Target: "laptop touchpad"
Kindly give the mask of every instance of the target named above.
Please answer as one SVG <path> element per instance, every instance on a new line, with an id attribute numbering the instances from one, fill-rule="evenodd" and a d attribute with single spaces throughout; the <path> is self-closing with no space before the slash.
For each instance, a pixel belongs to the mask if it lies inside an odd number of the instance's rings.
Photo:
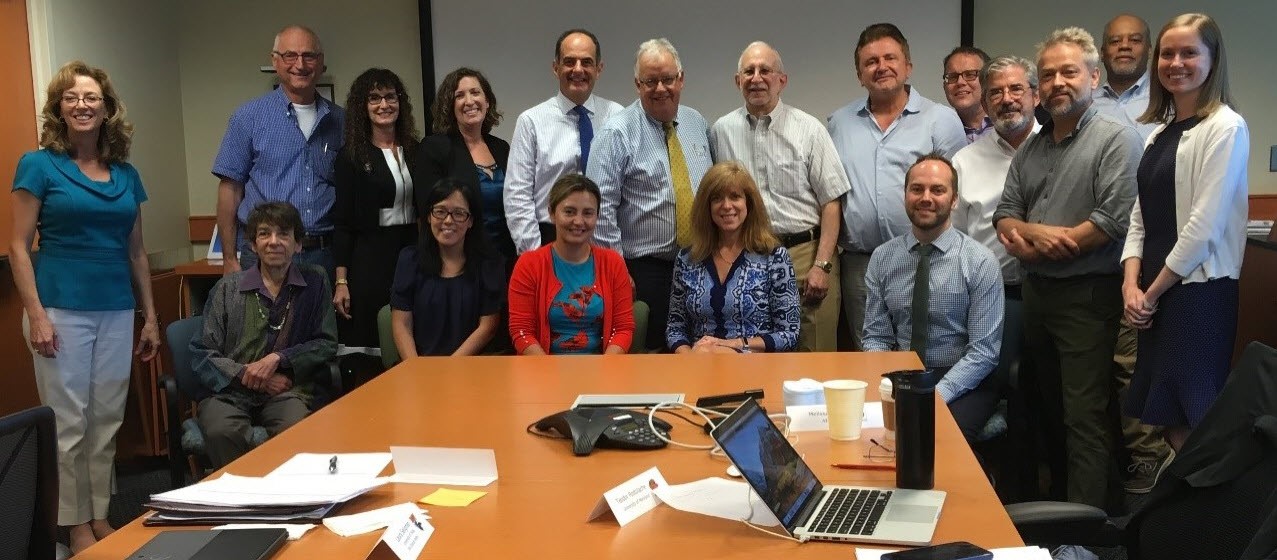
<path id="1" fill-rule="evenodd" d="M 902 504 L 896 504 L 888 509 L 884 516 L 884 520 L 896 522 L 933 523 L 938 512 L 938 508 L 933 506 L 912 505 Z"/>

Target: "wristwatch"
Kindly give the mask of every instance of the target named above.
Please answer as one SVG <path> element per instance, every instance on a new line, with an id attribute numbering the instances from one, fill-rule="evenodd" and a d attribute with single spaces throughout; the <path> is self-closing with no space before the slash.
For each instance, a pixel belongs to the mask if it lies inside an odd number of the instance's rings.
<path id="1" fill-rule="evenodd" d="M 822 270 L 826 273 L 832 273 L 833 264 L 829 261 L 825 260 L 817 260 L 813 262 L 813 266 Z"/>

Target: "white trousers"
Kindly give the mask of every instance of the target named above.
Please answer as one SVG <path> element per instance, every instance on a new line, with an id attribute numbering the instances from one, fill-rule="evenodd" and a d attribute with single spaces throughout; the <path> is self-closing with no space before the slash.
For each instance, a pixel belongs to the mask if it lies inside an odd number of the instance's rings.
<path id="1" fill-rule="evenodd" d="M 58 525 L 78 525 L 94 519 L 106 519 L 113 486 L 113 465 L 116 449 L 115 437 L 123 420 L 131 371 L 131 356 L 135 312 L 131 310 L 109 311 L 83 311 L 45 308 L 58 338 L 59 349 L 53 358 L 45 358 L 32 350 L 36 385 L 41 402 L 54 410 L 58 445 L 59 496 Z M 30 319 L 23 313 L 23 332 L 30 350 Z"/>

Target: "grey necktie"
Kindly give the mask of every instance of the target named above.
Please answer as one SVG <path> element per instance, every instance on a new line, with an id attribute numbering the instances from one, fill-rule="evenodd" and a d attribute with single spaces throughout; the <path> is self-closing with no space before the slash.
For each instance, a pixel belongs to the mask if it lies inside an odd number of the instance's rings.
<path id="1" fill-rule="evenodd" d="M 925 367 L 926 357 L 925 353 L 928 337 L 929 315 L 929 278 L 930 256 L 935 246 L 928 243 L 919 243 L 916 247 L 919 258 L 915 275 L 911 313 L 912 331 L 910 349 L 916 352 Z"/>

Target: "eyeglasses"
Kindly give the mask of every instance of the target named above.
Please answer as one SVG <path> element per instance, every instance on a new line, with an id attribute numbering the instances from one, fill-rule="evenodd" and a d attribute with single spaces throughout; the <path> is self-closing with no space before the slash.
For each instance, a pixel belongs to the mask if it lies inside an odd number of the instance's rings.
<path id="1" fill-rule="evenodd" d="M 324 53 L 311 52 L 307 51 L 307 52 L 298 53 L 293 51 L 282 52 L 276 51 L 272 51 L 273 54 L 280 57 L 284 61 L 289 64 L 295 63 L 299 58 L 307 64 L 315 63 Z"/>
<path id="2" fill-rule="evenodd" d="M 387 104 L 394 105 L 398 104 L 401 98 L 406 98 L 407 94 L 398 94 L 395 92 L 391 92 L 383 95 L 375 93 L 370 93 L 367 97 L 367 101 L 369 105 L 379 105 L 384 100 Z"/>
<path id="3" fill-rule="evenodd" d="M 869 442 L 873 445 L 868 448 L 868 453 L 862 456 L 872 462 L 889 462 L 895 460 L 895 453 L 894 449 L 889 448 L 874 439 L 870 438 Z"/>
<path id="4" fill-rule="evenodd" d="M 93 94 L 89 94 L 82 97 L 75 96 L 74 94 L 67 94 L 62 96 L 61 100 L 62 104 L 69 106 L 75 106 L 82 102 L 87 106 L 96 106 L 103 102 L 104 98 L 101 96 Z"/>
<path id="5" fill-rule="evenodd" d="M 1033 89 L 1033 86 L 1022 84 L 1014 84 L 1001 88 L 986 90 L 986 96 L 987 100 L 992 103 L 998 103 L 1005 99 L 1020 99 L 1029 91 Z"/>
<path id="6" fill-rule="evenodd" d="M 759 67 L 748 68 L 738 71 L 738 75 L 745 79 L 749 79 L 756 75 L 764 79 L 768 78 L 777 72 L 771 68 L 764 66 L 757 66 Z"/>
<path id="7" fill-rule="evenodd" d="M 450 216 L 455 223 L 465 223 L 470 219 L 471 215 L 469 211 L 462 209 L 449 210 L 443 207 L 433 207 L 430 213 L 431 217 L 442 222 Z"/>
<path id="8" fill-rule="evenodd" d="M 658 83 L 670 89 L 681 75 L 681 72 L 673 76 L 667 76 L 656 78 L 641 79 L 643 80 L 636 79 L 636 83 L 646 90 L 655 90 Z"/>
<path id="9" fill-rule="evenodd" d="M 965 82 L 975 82 L 979 76 L 980 70 L 968 70 L 961 72 L 951 72 L 942 74 L 943 83 L 950 85 L 957 83 L 960 76 Z"/>

